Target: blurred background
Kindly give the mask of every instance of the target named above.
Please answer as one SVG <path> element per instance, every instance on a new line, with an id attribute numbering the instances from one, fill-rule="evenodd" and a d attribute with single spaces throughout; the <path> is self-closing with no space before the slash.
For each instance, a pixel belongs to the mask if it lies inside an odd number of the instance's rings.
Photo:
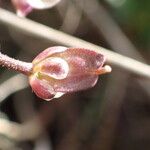
<path id="1" fill-rule="evenodd" d="M 98 83 L 94 88 L 88 90 L 66 95 L 58 99 L 47 102 L 38 98 L 32 92 L 30 87 L 28 87 L 27 80 L 24 76 L 16 74 L 16 72 L 8 70 L 4 68 L 0 68 L 0 149 L 5 150 L 95 150 L 150 150 L 150 84 L 148 79 L 143 79 L 117 67 L 113 66 L 113 73 L 100 76 Z M 44 10 L 35 10 L 26 17 L 28 18 L 56 29 L 109 49 L 116 52 L 133 58 L 140 61 L 150 64 L 150 1 L 146 0 L 139 1 L 135 0 L 62 0 L 58 5 L 50 9 Z M 3 53 L 21 60 L 30 61 L 40 52 L 48 47 L 60 44 L 47 42 L 31 35 L 26 34 L 0 23 L 0 48 Z M 10 0 L 0 0 L 1 7 L 16 13 L 10 1 Z"/>

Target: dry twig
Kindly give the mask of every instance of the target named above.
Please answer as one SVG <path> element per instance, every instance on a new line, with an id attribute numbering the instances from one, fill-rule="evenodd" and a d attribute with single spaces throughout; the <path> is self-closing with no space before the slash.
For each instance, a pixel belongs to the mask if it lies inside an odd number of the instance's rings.
<path id="1" fill-rule="evenodd" d="M 29 34 L 30 35 L 38 37 L 44 39 L 42 40 L 52 41 L 58 44 L 74 47 L 82 47 L 92 49 L 98 52 L 102 53 L 107 56 L 107 61 L 112 64 L 127 70 L 138 75 L 145 77 L 150 78 L 150 66 L 146 64 L 140 62 L 133 59 L 119 54 L 111 51 L 104 48 L 85 41 L 66 34 L 62 32 L 58 31 L 46 26 L 36 22 L 32 21 L 28 19 L 23 19 L 18 17 L 14 14 L 10 12 L 3 9 L 0 9 L 0 22 L 1 22 L 7 25 L 15 28 Z"/>

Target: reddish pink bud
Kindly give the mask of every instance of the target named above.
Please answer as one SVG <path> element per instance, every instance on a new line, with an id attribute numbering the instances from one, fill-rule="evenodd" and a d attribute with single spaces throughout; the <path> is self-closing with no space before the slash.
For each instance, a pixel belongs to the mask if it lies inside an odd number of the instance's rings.
<path id="1" fill-rule="evenodd" d="M 36 57 L 33 61 L 33 72 L 31 76 L 29 78 L 30 84 L 33 90 L 36 94 L 38 96 L 43 99 L 50 100 L 50 99 L 62 96 L 63 94 L 77 91 L 82 90 L 93 87 L 96 83 L 98 79 L 98 75 L 106 73 L 111 71 L 111 67 L 107 66 L 102 67 L 105 61 L 105 57 L 101 54 L 97 53 L 94 51 L 81 48 L 69 48 L 57 46 L 58 47 L 51 47 L 45 50 Z"/>
<path id="2" fill-rule="evenodd" d="M 17 15 L 21 17 L 23 17 L 27 15 L 34 9 L 45 9 L 50 8 L 57 4 L 57 3 L 61 1 L 59 0 L 11 0 L 13 4 L 16 9 Z"/>

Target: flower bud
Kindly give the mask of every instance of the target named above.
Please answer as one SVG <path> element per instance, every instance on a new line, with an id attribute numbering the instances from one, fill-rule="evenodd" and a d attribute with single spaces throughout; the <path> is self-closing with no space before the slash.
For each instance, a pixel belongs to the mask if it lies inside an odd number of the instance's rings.
<path id="1" fill-rule="evenodd" d="M 25 17 L 27 15 L 34 9 L 45 9 L 50 8 L 54 6 L 59 2 L 61 1 L 59 0 L 12 0 L 12 2 L 14 6 L 16 9 L 17 15 L 21 17 Z"/>
<path id="2" fill-rule="evenodd" d="M 91 50 L 80 48 L 69 48 L 58 46 L 54 47 L 51 47 L 45 50 L 38 55 L 33 61 L 33 73 L 30 75 L 29 80 L 31 86 L 36 95 L 43 99 L 48 100 L 62 96 L 64 94 L 78 91 L 93 87 L 96 83 L 98 79 L 98 74 L 103 74 L 111 71 L 111 67 L 107 66 L 102 67 L 105 61 L 105 57 L 103 55 Z"/>

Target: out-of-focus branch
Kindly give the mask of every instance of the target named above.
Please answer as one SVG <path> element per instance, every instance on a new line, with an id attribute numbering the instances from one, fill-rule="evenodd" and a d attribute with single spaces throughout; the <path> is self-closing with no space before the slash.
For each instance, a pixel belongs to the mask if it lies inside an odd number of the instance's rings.
<path id="1" fill-rule="evenodd" d="M 3 119 L 0 119 L 0 134 L 4 135 L 8 137 L 17 141 L 33 140 L 39 136 L 43 131 L 41 124 L 38 118 L 36 117 L 30 121 L 27 122 L 23 124 L 20 124 L 13 122 Z"/>
<path id="2" fill-rule="evenodd" d="M 74 5 L 73 1 L 67 1 L 67 9 L 64 10 L 66 10 L 65 13 L 65 17 L 62 12 L 63 10 L 63 8 L 61 8 L 65 5 L 61 6 L 62 5 L 57 5 L 57 7 L 56 7 L 59 13 L 63 20 L 63 22 L 60 28 L 60 30 L 68 33 L 71 34 L 75 33 L 78 27 L 82 17 L 82 11 L 75 6 L 77 5 Z"/>
<path id="3" fill-rule="evenodd" d="M 51 123 L 51 122 L 55 116 L 54 110 L 55 111 L 56 109 L 54 104 L 53 107 L 48 106 L 50 105 L 44 104 L 36 114 L 32 116 L 32 118 L 30 120 L 26 121 L 21 124 L 4 119 L 0 118 L 0 134 L 5 136 L 9 138 L 19 142 L 20 141 L 34 140 L 40 136 L 44 131 L 47 125 Z"/>
<path id="4" fill-rule="evenodd" d="M 117 23 L 111 16 L 107 10 L 101 3 L 96 0 L 88 1 L 90 0 L 84 0 L 84 4 L 79 0 L 75 0 L 76 2 L 75 4 L 79 7 L 93 24 L 94 25 L 96 26 L 100 34 L 102 34 L 106 41 L 111 47 L 113 50 L 122 54 L 139 60 L 143 62 L 145 62 L 141 55 L 140 54 L 130 40 L 121 29 Z"/>
<path id="5" fill-rule="evenodd" d="M 0 22 L 12 27 L 17 28 L 17 29 L 29 34 L 30 35 L 38 37 L 44 39 L 42 40 L 52 41 L 58 44 L 74 47 L 82 47 L 95 50 L 97 52 L 103 53 L 107 57 L 107 61 L 112 64 L 127 70 L 138 75 L 145 77 L 150 78 L 150 66 L 146 64 L 140 62 L 133 59 L 119 54 L 108 50 L 104 48 L 85 41 L 66 34 L 62 32 L 58 31 L 46 26 L 36 22 L 32 21 L 28 19 L 23 19 L 18 17 L 14 14 L 10 12 L 3 9 L 0 9 Z"/>
<path id="6" fill-rule="evenodd" d="M 16 75 L 5 81 L 0 85 L 0 102 L 1 102 L 10 95 L 14 93 L 27 87 L 28 85 L 28 83 L 26 77 L 20 74 L 19 74 L 17 75 Z"/>

